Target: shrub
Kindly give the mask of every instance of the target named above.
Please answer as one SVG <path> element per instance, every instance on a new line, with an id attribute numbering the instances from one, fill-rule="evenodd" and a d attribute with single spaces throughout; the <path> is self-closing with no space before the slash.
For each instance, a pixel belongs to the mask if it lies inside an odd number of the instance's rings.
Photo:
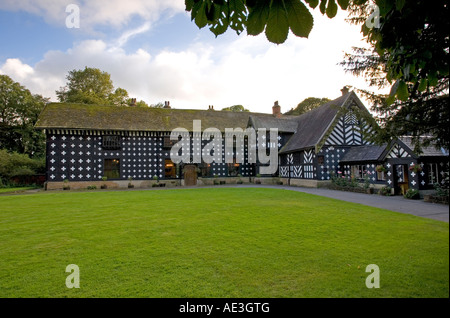
<path id="1" fill-rule="evenodd" d="M 97 189 L 96 185 L 90 185 L 86 188 L 89 190 L 93 190 Z"/>
<path id="2" fill-rule="evenodd" d="M 0 152 L 0 177 L 2 177 L 6 180 L 12 177 L 19 176 L 30 175 L 34 175 L 38 173 L 45 173 L 45 158 L 35 158 L 33 159 L 24 154 L 20 154 L 15 152 L 9 152 L 3 149 Z"/>
<path id="3" fill-rule="evenodd" d="M 415 200 L 420 199 L 420 195 L 418 190 L 414 189 L 408 189 L 404 195 L 405 198 L 409 199 L 413 199 Z"/>
<path id="4" fill-rule="evenodd" d="M 391 192 L 392 188 L 388 186 L 386 186 L 382 187 L 379 191 L 379 193 L 380 195 L 389 196 L 391 195 Z"/>
<path id="5" fill-rule="evenodd" d="M 388 170 L 382 165 L 377 165 L 375 170 L 378 172 L 385 172 Z"/>
<path id="6" fill-rule="evenodd" d="M 433 185 L 436 192 L 436 196 L 441 197 L 448 197 L 449 195 L 448 177 L 447 177 L 444 184 L 442 186 L 441 184 L 436 182 Z"/>
<path id="7" fill-rule="evenodd" d="M 63 190 L 70 190 L 69 180 L 67 179 L 66 178 L 63 182 Z"/>

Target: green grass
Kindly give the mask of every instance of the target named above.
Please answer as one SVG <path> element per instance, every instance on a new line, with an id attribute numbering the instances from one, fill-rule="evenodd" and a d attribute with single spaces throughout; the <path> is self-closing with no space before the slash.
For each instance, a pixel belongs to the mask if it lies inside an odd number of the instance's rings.
<path id="1" fill-rule="evenodd" d="M 449 223 L 442 222 L 288 190 L 252 188 L 205 188 L 166 190 L 51 193 L 0 197 L 0 297 L 272 297 L 449 297 Z M 70 289 L 65 286 L 65 267 L 70 264 L 77 264 L 80 270 L 80 289 Z M 370 264 L 377 264 L 380 269 L 380 289 L 368 289 L 365 284 L 366 276 L 365 267 Z"/>
<path id="2" fill-rule="evenodd" d="M 22 192 L 27 190 L 36 189 L 36 187 L 13 187 L 11 188 L 0 188 L 0 194 L 4 194 L 12 192 Z"/>

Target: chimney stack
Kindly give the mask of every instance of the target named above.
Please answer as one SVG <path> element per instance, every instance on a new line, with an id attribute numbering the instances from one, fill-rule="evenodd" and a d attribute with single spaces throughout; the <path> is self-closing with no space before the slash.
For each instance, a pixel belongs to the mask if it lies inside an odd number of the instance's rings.
<path id="1" fill-rule="evenodd" d="M 214 107 L 213 105 L 209 105 L 208 108 L 208 110 L 214 110 L 213 106 Z"/>
<path id="2" fill-rule="evenodd" d="M 165 103 L 164 108 L 169 109 L 171 108 L 170 103 L 170 101 L 165 101 Z"/>
<path id="3" fill-rule="evenodd" d="M 281 108 L 278 104 L 278 101 L 275 101 L 274 106 L 272 108 L 273 112 L 273 116 L 277 117 L 275 118 L 280 118 L 281 116 Z"/>
<path id="4" fill-rule="evenodd" d="M 349 88 L 346 86 L 345 86 L 341 89 L 342 95 L 342 96 L 346 95 L 349 91 Z"/>
<path id="5" fill-rule="evenodd" d="M 131 98 L 130 105 L 128 106 L 133 106 L 131 107 L 136 106 L 136 98 Z"/>

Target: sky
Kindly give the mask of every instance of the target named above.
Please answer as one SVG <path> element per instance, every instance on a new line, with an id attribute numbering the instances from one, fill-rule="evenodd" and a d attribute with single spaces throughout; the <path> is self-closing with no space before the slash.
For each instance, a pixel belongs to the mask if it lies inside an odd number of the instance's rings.
<path id="1" fill-rule="evenodd" d="M 345 21 L 347 14 L 341 10 L 333 20 L 322 15 L 318 9 L 310 10 L 314 17 L 314 26 L 308 39 L 297 37 L 291 33 L 285 43 L 278 45 L 268 42 L 264 34 L 257 36 L 249 36 L 244 32 L 239 35 L 230 30 L 216 38 L 207 27 L 200 30 L 190 18 L 190 13 L 185 11 L 184 0 L 69 0 L 0 0 L 0 74 L 6 74 L 33 92 L 57 101 L 55 91 L 66 85 L 66 77 L 70 70 L 92 67 L 109 73 L 115 87 L 125 88 L 130 96 L 151 104 L 169 101 L 172 108 L 193 109 L 208 109 L 210 104 L 217 110 L 234 105 L 241 105 L 253 112 L 271 113 L 274 102 L 278 100 L 282 112 L 286 112 L 308 97 L 326 97 L 332 99 L 339 97 L 343 86 L 348 85 L 359 88 L 368 88 L 365 80 L 346 73 L 340 64 L 345 52 L 350 52 L 353 46 L 365 46 L 359 26 L 351 25 Z M 73 4 L 79 9 L 79 28 L 68 28 L 75 22 Z M 367 108 L 371 107 L 363 100 Z"/>

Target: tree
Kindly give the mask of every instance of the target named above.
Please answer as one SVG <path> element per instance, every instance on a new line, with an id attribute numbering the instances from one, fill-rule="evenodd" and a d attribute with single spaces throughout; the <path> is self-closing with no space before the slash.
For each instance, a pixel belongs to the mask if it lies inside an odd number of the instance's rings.
<path id="1" fill-rule="evenodd" d="M 165 104 L 161 102 L 159 102 L 155 104 L 151 104 L 150 106 L 146 105 L 149 107 L 154 108 L 164 108 L 165 106 Z"/>
<path id="2" fill-rule="evenodd" d="M 300 115 L 307 112 L 312 110 L 330 101 L 331 100 L 327 98 L 323 98 L 309 97 L 300 102 L 295 109 L 291 109 L 291 110 L 285 113 L 285 115 Z"/>
<path id="3" fill-rule="evenodd" d="M 370 86 L 379 88 L 390 87 L 390 94 L 379 94 L 366 90 L 358 90 L 373 103 L 372 110 L 377 113 L 377 120 L 384 129 L 375 136 L 377 141 L 382 142 L 398 136 L 407 135 L 412 136 L 417 150 L 431 143 L 439 147 L 449 148 L 449 115 L 448 100 L 449 78 L 449 38 L 448 1 L 402 1 L 386 0 L 369 1 L 357 1 L 349 7 L 350 23 L 362 23 L 362 31 L 371 48 L 353 48 L 353 54 L 346 53 L 342 64 L 348 72 L 364 77 Z M 379 10 L 379 28 L 364 22 L 371 18 L 371 7 Z"/>
<path id="4" fill-rule="evenodd" d="M 109 73 L 104 72 L 97 68 L 93 68 L 85 67 L 85 70 L 75 70 L 69 71 L 66 85 L 55 92 L 60 102 L 104 105 L 119 106 L 128 106 L 132 104 L 132 100 L 129 96 L 127 90 L 119 87 L 115 89 Z M 136 107 L 149 107 L 145 101 L 141 100 L 134 103 Z"/>
<path id="5" fill-rule="evenodd" d="M 244 108 L 244 106 L 240 105 L 233 105 L 235 106 L 226 107 L 222 109 L 222 111 L 226 111 L 239 112 L 249 112 L 249 110 Z"/>
<path id="6" fill-rule="evenodd" d="M 353 14 L 353 23 L 363 23 L 362 30 L 363 35 L 372 48 L 369 52 L 361 49 L 348 61 L 347 68 L 356 75 L 365 74 L 372 85 L 391 87 L 390 95 L 382 96 L 366 91 L 362 91 L 376 103 L 373 110 L 379 113 L 378 119 L 383 129 L 384 140 L 406 133 L 413 135 L 417 149 L 424 140 L 421 135 L 426 134 L 432 137 L 425 139 L 424 145 L 431 143 L 448 148 L 450 142 L 444 136 L 448 131 L 448 84 L 449 68 L 448 64 L 449 44 L 448 0 L 425 1 L 387 0 L 367 0 L 341 1 L 337 0 L 339 7 Z M 246 28 L 249 35 L 257 35 L 264 31 L 269 41 L 279 44 L 286 40 L 289 29 L 297 36 L 307 37 L 313 26 L 313 21 L 311 15 L 303 2 L 315 9 L 318 5 L 321 12 L 331 18 L 335 16 L 338 10 L 336 0 L 186 0 L 186 10 L 191 12 L 191 17 L 199 28 L 209 25 L 212 32 L 217 36 L 225 32 L 229 27 L 239 34 Z"/>
<path id="7" fill-rule="evenodd" d="M 114 92 L 109 94 L 108 97 L 108 103 L 115 106 L 127 106 L 130 104 L 130 100 L 128 94 L 128 93 L 125 89 L 121 88 L 117 88 Z"/>
<path id="8" fill-rule="evenodd" d="M 27 89 L 18 83 L 13 81 L 8 75 L 0 75 L 0 148 L 10 151 L 14 151 L 34 157 L 42 156 L 45 152 L 45 135 L 40 131 L 33 129 L 40 113 L 49 99 L 45 98 L 40 95 L 34 95 Z"/>
<path id="9" fill-rule="evenodd" d="M 337 0 L 337 5 L 335 0 L 306 0 L 302 1 L 298 0 L 185 0 L 186 10 L 191 12 L 191 18 L 199 28 L 210 26 L 210 30 L 217 36 L 224 33 L 229 27 L 239 35 L 246 28 L 248 35 L 258 35 L 264 31 L 268 41 L 278 44 L 284 43 L 288 35 L 290 29 L 294 35 L 307 38 L 313 26 L 313 18 L 305 3 L 314 9 L 318 6 L 322 14 L 326 14 L 329 18 L 333 18 L 337 14 L 338 6 L 345 10 L 349 4 L 349 0 Z"/>
<path id="10" fill-rule="evenodd" d="M 111 104 L 112 100 L 117 96 L 114 96 L 114 87 L 109 74 L 98 69 L 85 67 L 85 70 L 75 70 L 69 71 L 69 74 L 66 78 L 68 82 L 65 87 L 63 87 L 56 91 L 56 94 L 60 102 L 95 104 Z M 118 96 L 124 92 L 120 90 Z"/>
<path id="11" fill-rule="evenodd" d="M 37 173 L 45 173 L 45 158 L 35 158 L 31 159 L 28 155 L 24 154 L 20 154 L 16 152 L 10 152 L 5 149 L 0 149 L 0 188 L 5 180 L 8 184 L 8 180 L 12 177 L 28 175 L 33 175 Z"/>

